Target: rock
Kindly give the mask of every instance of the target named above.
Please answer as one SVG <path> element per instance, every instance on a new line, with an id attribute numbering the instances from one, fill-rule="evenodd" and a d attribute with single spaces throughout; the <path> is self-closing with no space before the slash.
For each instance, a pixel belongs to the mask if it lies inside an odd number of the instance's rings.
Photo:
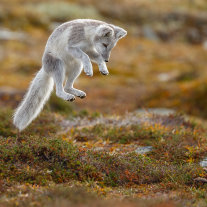
<path id="1" fill-rule="evenodd" d="M 4 40 L 2 41 L 9 40 L 16 40 L 23 41 L 28 40 L 28 35 L 22 32 L 17 32 L 11 31 L 5 28 L 0 28 L 0 40 Z"/>
<path id="2" fill-rule="evenodd" d="M 207 50 L 207 40 L 203 42 L 203 46 L 204 50 Z"/>
<path id="3" fill-rule="evenodd" d="M 166 82 L 170 80 L 171 80 L 171 75 L 168 73 L 160 73 L 162 74 L 158 74 L 157 79 L 158 77 L 158 80 L 162 82 Z"/>
<path id="4" fill-rule="evenodd" d="M 3 86 L 5 87 L 0 87 L 0 96 L 5 95 L 11 95 L 22 94 L 23 92 L 23 91 L 15 89 L 16 88 L 9 87 Z"/>
<path id="5" fill-rule="evenodd" d="M 143 114 L 148 113 L 152 113 L 158 115 L 167 115 L 174 114 L 175 112 L 175 110 L 166 108 L 149 108 L 147 109 L 139 109 L 135 111 L 138 113 Z"/>
<path id="6" fill-rule="evenodd" d="M 25 93 L 25 91 L 14 89 L 16 88 L 6 87 L 0 87 L 0 106 L 4 105 L 5 106 L 9 106 L 7 105 L 14 107 L 12 106 L 17 106 L 17 102 L 18 104 L 19 102 L 22 98 L 24 93 Z"/>
<path id="7" fill-rule="evenodd" d="M 151 40 L 154 41 L 159 41 L 159 39 L 157 35 L 152 28 L 148 25 L 144 25 L 143 30 L 143 34 L 145 38 L 146 36 L 146 38 Z"/>
<path id="8" fill-rule="evenodd" d="M 187 38 L 190 43 L 197 44 L 202 42 L 202 36 L 199 31 L 198 28 L 190 28 L 189 30 L 188 28 L 187 34 Z"/>
<path id="9" fill-rule="evenodd" d="M 162 82 L 176 81 L 179 77 L 181 74 L 181 73 L 175 70 L 170 72 L 165 73 L 161 73 L 157 75 L 157 79 Z"/>
<path id="10" fill-rule="evenodd" d="M 201 166 L 203 167 L 207 167 L 207 157 L 203 159 L 200 163 Z"/>
<path id="11" fill-rule="evenodd" d="M 207 174 L 207 168 L 203 168 L 203 169 Z"/>
<path id="12" fill-rule="evenodd" d="M 151 146 L 142 146 L 144 147 L 139 147 L 134 151 L 138 154 L 145 154 L 151 151 L 152 151 L 153 147 Z"/>
<path id="13" fill-rule="evenodd" d="M 94 151 L 103 151 L 104 149 L 104 147 L 96 147 L 95 146 Z"/>
<path id="14" fill-rule="evenodd" d="M 194 179 L 194 181 L 203 183 L 207 183 L 207 179 L 206 178 L 198 177 Z"/>

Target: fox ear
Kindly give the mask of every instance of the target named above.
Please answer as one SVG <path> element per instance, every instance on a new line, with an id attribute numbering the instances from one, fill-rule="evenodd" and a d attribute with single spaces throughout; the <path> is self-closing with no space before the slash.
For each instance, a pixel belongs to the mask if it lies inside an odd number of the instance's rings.
<path id="1" fill-rule="evenodd" d="M 110 27 L 106 25 L 102 25 L 98 27 L 100 28 L 97 29 L 97 35 L 101 37 L 108 37 L 112 36 L 113 32 L 113 29 Z"/>
<path id="2" fill-rule="evenodd" d="M 117 25 L 114 29 L 115 33 L 115 37 L 116 39 L 120 39 L 127 35 L 127 31 L 120 27 L 117 27 Z"/>

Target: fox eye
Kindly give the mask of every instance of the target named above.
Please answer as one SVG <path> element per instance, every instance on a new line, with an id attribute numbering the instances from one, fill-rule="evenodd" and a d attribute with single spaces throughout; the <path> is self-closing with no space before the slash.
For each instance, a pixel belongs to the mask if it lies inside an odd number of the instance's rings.
<path id="1" fill-rule="evenodd" d="M 103 45 L 106 49 L 108 45 L 104 43 L 103 44 Z"/>

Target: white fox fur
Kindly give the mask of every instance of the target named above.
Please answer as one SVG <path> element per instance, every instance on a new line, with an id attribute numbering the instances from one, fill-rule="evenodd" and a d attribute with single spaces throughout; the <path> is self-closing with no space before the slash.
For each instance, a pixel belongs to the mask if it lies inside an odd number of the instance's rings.
<path id="1" fill-rule="evenodd" d="M 27 127 L 32 121 L 34 119 L 35 119 L 42 109 L 44 105 L 45 102 L 49 99 L 51 92 L 53 89 L 54 82 L 52 78 L 42 69 L 41 69 L 31 83 L 31 84 L 21 104 L 17 109 L 14 115 L 13 123 L 20 131 Z"/>
<path id="2" fill-rule="evenodd" d="M 108 70 L 105 62 L 108 62 L 112 48 L 116 45 L 117 41 L 127 34 L 125 30 L 117 26 L 100 21 L 88 19 L 78 19 L 63 24 L 56 28 L 50 36 L 47 42 L 42 60 L 42 67 L 33 80 L 26 95 L 14 114 L 13 124 L 21 131 L 24 129 L 35 119 L 42 109 L 46 101 L 48 100 L 53 89 L 54 81 L 56 86 L 56 95 L 61 98 L 68 101 L 74 101 L 76 96 L 82 98 L 86 97 L 86 93 L 80 90 L 73 88 L 74 81 L 80 74 L 83 68 L 86 75 L 91 76 L 93 75 L 93 71 L 91 61 L 97 63 L 100 71 L 104 75 L 108 75 Z M 67 79 L 64 87 L 63 85 L 65 78 Z"/>

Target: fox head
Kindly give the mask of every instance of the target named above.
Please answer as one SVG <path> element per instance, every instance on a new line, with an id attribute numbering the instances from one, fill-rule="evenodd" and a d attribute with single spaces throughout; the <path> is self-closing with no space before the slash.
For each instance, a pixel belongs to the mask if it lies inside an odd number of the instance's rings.
<path id="1" fill-rule="evenodd" d="M 120 39 L 127 35 L 127 32 L 122 28 L 117 26 L 111 25 L 101 25 L 97 28 L 94 40 L 95 45 L 94 43 L 95 48 L 99 54 L 101 54 L 102 57 L 105 62 L 108 62 L 110 57 L 111 50 L 114 48 L 118 41 Z"/>

